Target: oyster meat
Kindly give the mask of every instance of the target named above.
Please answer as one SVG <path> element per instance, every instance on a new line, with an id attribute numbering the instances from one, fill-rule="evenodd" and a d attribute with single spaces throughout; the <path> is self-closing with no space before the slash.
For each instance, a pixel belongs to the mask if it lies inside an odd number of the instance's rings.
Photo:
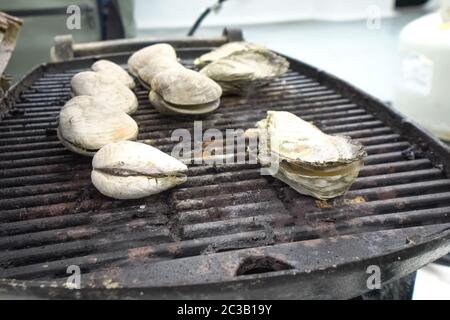
<path id="1" fill-rule="evenodd" d="M 150 60 L 156 57 L 164 57 L 168 59 L 172 59 L 175 63 L 177 61 L 177 57 L 175 49 L 170 45 L 165 43 L 161 43 L 146 47 L 136 52 L 129 58 L 128 63 L 130 73 L 137 77 L 140 69 L 146 67 L 149 63 Z"/>
<path id="2" fill-rule="evenodd" d="M 65 147 L 73 152 L 84 155 L 92 156 L 101 148 L 107 144 L 114 142 L 125 140 L 136 140 L 138 133 L 138 127 L 136 122 L 127 114 L 108 104 L 102 99 L 90 96 L 77 96 L 66 103 L 62 109 L 59 116 L 59 125 L 57 131 L 59 139 Z"/>
<path id="3" fill-rule="evenodd" d="M 151 82 L 155 76 L 161 72 L 171 68 L 185 68 L 181 64 L 171 58 L 161 56 L 157 56 L 149 60 L 146 66 L 138 70 L 138 77 L 141 82 L 145 87 L 150 88 Z"/>
<path id="4" fill-rule="evenodd" d="M 132 77 L 122 68 L 118 65 L 110 61 L 106 60 L 100 60 L 92 65 L 91 69 L 96 72 L 103 74 L 120 82 L 127 86 L 128 88 L 132 89 L 135 87 L 135 83 Z"/>
<path id="5" fill-rule="evenodd" d="M 287 184 L 300 193 L 320 199 L 330 199 L 344 194 L 350 187 L 357 177 L 363 165 L 363 160 L 366 155 L 362 145 L 347 137 L 328 135 L 323 132 L 312 124 L 288 112 L 269 111 L 266 119 L 260 121 L 257 125 L 260 141 L 258 153 L 258 158 L 262 166 L 267 168 L 269 173 Z"/>
<path id="6" fill-rule="evenodd" d="M 262 48 L 256 49 L 253 48 L 245 50 L 237 51 L 208 64 L 200 72 L 217 82 L 222 87 L 224 94 L 249 94 L 254 90 L 271 82 L 276 78 L 287 72 L 290 63 L 284 58 L 266 49 Z"/>
<path id="7" fill-rule="evenodd" d="M 234 53 L 239 51 L 256 50 L 268 50 L 263 47 L 255 44 L 243 41 L 236 42 L 232 42 L 225 44 L 218 48 L 210 52 L 205 54 L 194 60 L 194 65 L 200 69 L 213 62 L 226 57 Z"/>
<path id="8" fill-rule="evenodd" d="M 92 71 L 87 71 L 76 74 L 72 79 L 71 84 L 72 92 L 74 96 L 86 95 L 89 96 L 94 96 L 99 100 L 103 100 L 105 103 L 117 108 L 129 114 L 134 113 L 138 107 L 138 101 L 133 91 L 123 84 L 115 79 L 104 74 Z"/>
<path id="9" fill-rule="evenodd" d="M 194 115 L 205 114 L 214 111 L 219 107 L 222 91 L 220 86 L 212 80 L 205 76 L 195 71 L 184 68 L 171 68 L 157 74 L 153 79 L 151 83 L 152 90 L 149 95 L 150 102 L 160 113 L 168 115 Z"/>
<path id="10" fill-rule="evenodd" d="M 103 195 L 117 199 L 138 199 L 162 192 L 183 183 L 187 181 L 186 173 L 187 169 L 186 165 L 180 161 L 151 146 L 142 143 L 126 141 L 116 142 L 105 146 L 96 154 L 92 162 L 93 170 L 91 174 L 91 178 L 94 185 Z"/>

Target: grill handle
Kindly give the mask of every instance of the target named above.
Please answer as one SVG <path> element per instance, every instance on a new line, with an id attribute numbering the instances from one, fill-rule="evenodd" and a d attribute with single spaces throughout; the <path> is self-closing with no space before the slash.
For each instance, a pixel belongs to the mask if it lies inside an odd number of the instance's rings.
<path id="1" fill-rule="evenodd" d="M 169 43 L 176 48 L 179 47 L 187 48 L 192 47 L 216 47 L 232 41 L 241 41 L 244 39 L 241 29 L 231 29 L 225 28 L 221 36 L 212 38 L 198 38 L 194 37 L 177 39 L 151 38 L 124 39 L 84 43 L 75 43 L 72 35 L 64 35 L 56 36 L 54 46 L 52 47 L 50 55 L 53 62 L 66 61 L 76 58 L 106 54 L 131 52 L 136 51 L 146 46 L 162 42 Z"/>

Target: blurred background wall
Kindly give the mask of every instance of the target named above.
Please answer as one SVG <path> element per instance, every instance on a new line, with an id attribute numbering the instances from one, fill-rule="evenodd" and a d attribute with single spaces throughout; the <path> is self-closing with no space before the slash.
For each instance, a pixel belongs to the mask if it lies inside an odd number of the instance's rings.
<path id="1" fill-rule="evenodd" d="M 394 6 L 396 0 L 276 0 L 229 0 L 223 4 L 223 7 L 219 14 L 213 14 L 205 21 L 204 26 L 245 25 L 287 22 L 310 19 L 341 20 L 351 20 L 365 18 L 367 10 L 370 6 L 377 6 L 380 11 L 380 15 L 384 17 L 392 15 Z M 187 1 L 179 0 L 149 1 L 143 0 L 136 0 L 136 20 L 139 29 L 178 28 L 189 27 L 204 7 L 211 5 L 215 0 L 191 0 Z"/>
<path id="2" fill-rule="evenodd" d="M 226 0 L 219 11 L 210 14 L 198 30 L 196 36 L 219 36 L 224 26 L 231 26 L 243 28 L 245 39 L 265 45 L 275 50 L 314 65 L 349 81 L 372 94 L 384 100 L 391 100 L 400 60 L 397 48 L 399 31 L 409 22 L 430 11 L 430 0 L 427 5 L 399 10 L 395 8 L 395 3 L 423 3 L 427 0 L 230 0 Z M 213 4 L 218 0 L 166 0 L 162 1 L 134 0 L 43 0 L 39 1 L 21 0 L 0 0 L 0 9 L 23 18 L 25 23 L 19 38 L 17 48 L 6 72 L 13 75 L 16 81 L 34 66 L 49 60 L 49 51 L 55 35 L 72 33 L 76 42 L 82 42 L 123 37 L 185 37 L 190 27 L 205 7 Z M 82 9 L 82 26 L 80 30 L 70 30 L 66 29 L 67 7 L 72 4 L 79 5 Z M 111 22 L 109 26 L 103 19 L 108 13 Z M 120 23 L 114 22 L 116 17 L 120 17 Z M 115 32 L 106 32 L 105 29 L 111 29 Z M 110 13 L 111 6 L 114 12 Z"/>

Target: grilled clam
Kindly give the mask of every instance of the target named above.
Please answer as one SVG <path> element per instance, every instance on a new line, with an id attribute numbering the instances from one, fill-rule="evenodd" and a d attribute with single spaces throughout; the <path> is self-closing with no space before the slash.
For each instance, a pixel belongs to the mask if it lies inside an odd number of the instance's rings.
<path id="1" fill-rule="evenodd" d="M 100 100 L 104 100 L 104 102 L 121 110 L 129 114 L 134 113 L 138 107 L 138 100 L 134 93 L 126 86 L 113 78 L 101 73 L 91 71 L 87 71 L 76 74 L 72 79 L 71 84 L 72 92 L 74 96 L 85 95 L 94 96 Z"/>
<path id="2" fill-rule="evenodd" d="M 227 56 L 210 63 L 201 70 L 201 73 L 207 76 L 217 82 L 222 87 L 224 94 L 249 94 L 254 90 L 271 82 L 276 78 L 287 72 L 290 63 L 284 58 L 264 48 L 258 49 L 251 49 L 243 50 L 234 52 Z"/>
<path id="3" fill-rule="evenodd" d="M 205 54 L 194 60 L 194 65 L 200 69 L 213 62 L 226 57 L 234 53 L 239 51 L 258 50 L 267 50 L 265 48 L 249 42 L 239 41 L 241 42 L 232 42 L 225 44 L 218 48 L 210 52 Z"/>
<path id="4" fill-rule="evenodd" d="M 161 56 L 157 56 L 149 60 L 147 66 L 144 67 L 138 70 L 138 77 L 141 82 L 145 87 L 149 88 L 154 77 L 161 72 L 171 68 L 185 68 L 180 64 L 171 58 Z"/>
<path id="5" fill-rule="evenodd" d="M 187 168 L 185 164 L 155 148 L 145 144 L 141 143 L 126 141 L 122 141 L 116 143 L 108 144 L 98 151 L 93 160 L 93 170 L 91 174 L 91 178 L 94 185 L 103 195 L 117 199 L 136 199 L 145 197 L 156 194 L 186 182 L 187 178 L 186 174 Z"/>
<path id="6" fill-rule="evenodd" d="M 125 113 L 110 105 L 104 102 L 104 100 L 89 96 L 77 96 L 66 103 L 62 109 L 59 116 L 58 138 L 66 148 L 76 153 L 89 156 L 93 156 L 100 148 L 109 143 L 125 140 L 136 140 L 138 132 L 138 127 L 135 121 Z"/>
<path id="7" fill-rule="evenodd" d="M 161 43 L 146 47 L 136 52 L 132 55 L 128 61 L 129 70 L 132 75 L 137 76 L 140 69 L 146 67 L 149 63 L 150 60 L 156 57 L 164 57 L 168 59 L 172 59 L 175 63 L 177 61 L 177 57 L 175 49 L 170 45 L 165 43 Z"/>
<path id="8" fill-rule="evenodd" d="M 357 177 L 363 165 L 363 159 L 366 154 L 361 145 L 347 137 L 327 135 L 312 124 L 288 112 L 281 112 L 269 111 L 267 118 L 257 124 L 260 137 L 260 141 L 258 158 L 261 164 L 266 167 L 269 173 L 287 184 L 300 193 L 312 196 L 319 199 L 330 199 L 344 194 L 350 187 Z"/>
<path id="9" fill-rule="evenodd" d="M 101 73 L 109 77 L 117 80 L 125 85 L 132 90 L 135 86 L 135 83 L 132 77 L 123 69 L 118 65 L 110 61 L 106 60 L 100 60 L 92 65 L 91 69 L 97 73 Z"/>
<path id="10" fill-rule="evenodd" d="M 195 71 L 183 68 L 171 68 L 157 74 L 153 79 L 151 83 L 152 90 L 149 96 L 150 102 L 160 113 L 168 115 L 196 115 L 205 114 L 213 111 L 219 107 L 222 91 L 219 85 L 212 80 L 201 74 Z"/>

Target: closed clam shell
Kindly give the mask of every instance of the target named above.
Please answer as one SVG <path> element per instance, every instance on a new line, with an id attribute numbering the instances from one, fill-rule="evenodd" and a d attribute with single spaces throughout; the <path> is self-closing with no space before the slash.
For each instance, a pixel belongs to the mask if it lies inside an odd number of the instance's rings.
<path id="1" fill-rule="evenodd" d="M 194 60 L 195 67 L 202 68 L 207 65 L 222 58 L 226 57 L 233 53 L 240 51 L 263 49 L 266 49 L 263 47 L 252 43 L 241 41 L 237 42 L 232 42 L 225 44 L 218 48 L 212 51 L 205 54 Z"/>
<path id="2" fill-rule="evenodd" d="M 165 43 L 161 43 L 146 47 L 136 52 L 129 58 L 128 63 L 129 69 L 131 74 L 137 76 L 140 69 L 148 65 L 148 61 L 158 56 L 164 57 L 176 61 L 177 57 L 175 49 L 170 45 Z"/>
<path id="3" fill-rule="evenodd" d="M 105 103 L 118 108 L 126 113 L 131 114 L 137 110 L 138 106 L 138 100 L 134 93 L 130 89 L 120 82 L 115 79 L 104 74 L 91 71 L 87 71 L 76 74 L 72 79 L 71 82 L 72 93 L 76 96 L 83 95 L 94 96 L 100 100 L 104 100 Z"/>
<path id="4" fill-rule="evenodd" d="M 199 105 L 195 105 L 183 106 L 181 107 L 176 105 L 172 105 L 164 100 L 160 95 L 153 91 L 149 92 L 149 99 L 151 103 L 161 114 L 174 116 L 177 115 L 201 115 L 213 112 L 220 106 L 220 99 L 207 103 Z"/>
<path id="5" fill-rule="evenodd" d="M 270 174 L 284 182 L 300 193 L 312 196 L 319 199 L 330 199 L 344 194 L 350 187 L 357 177 L 359 172 L 363 165 L 363 159 L 366 155 L 361 144 L 346 137 L 327 135 L 312 124 L 288 112 L 281 112 L 269 111 L 267 118 L 257 124 L 259 135 L 259 143 L 258 158 L 260 163 L 266 168 Z"/>
<path id="6" fill-rule="evenodd" d="M 132 77 L 122 68 L 118 65 L 110 61 L 106 60 L 100 60 L 92 65 L 91 69 L 97 73 L 101 73 L 118 81 L 122 83 L 132 90 L 135 86 L 135 83 Z"/>
<path id="7" fill-rule="evenodd" d="M 287 72 L 290 63 L 284 58 L 266 49 L 250 50 L 238 51 L 233 53 L 225 57 L 215 61 L 209 64 L 201 70 L 201 73 L 216 81 L 221 84 L 225 93 L 245 92 L 257 87 L 267 84 L 277 77 Z"/>
<path id="8" fill-rule="evenodd" d="M 66 103 L 62 109 L 59 116 L 58 136 L 61 142 L 70 150 L 77 153 L 90 156 L 94 155 L 97 150 L 109 143 L 125 140 L 133 140 L 137 138 L 138 130 L 137 123 L 127 114 L 107 104 L 103 100 L 90 96 L 77 96 Z"/>
<path id="9" fill-rule="evenodd" d="M 149 60 L 146 66 L 138 70 L 138 75 L 140 80 L 142 80 L 148 87 L 151 83 L 151 82 L 156 75 L 161 72 L 171 68 L 185 68 L 180 64 L 171 58 L 161 56 L 157 56 Z"/>
<path id="10" fill-rule="evenodd" d="M 93 169 L 91 176 L 94 186 L 104 195 L 117 199 L 136 199 L 145 197 L 162 192 L 183 183 L 187 180 L 186 174 L 187 168 L 185 164 L 178 160 L 153 147 L 142 143 L 125 141 L 109 144 L 102 148 L 95 156 L 92 163 Z"/>
<path id="11" fill-rule="evenodd" d="M 211 79 L 195 71 L 184 68 L 172 68 L 161 72 L 154 77 L 151 83 L 152 90 L 159 94 L 165 101 L 180 106 L 206 104 L 220 99 L 222 92 L 221 87 Z"/>

